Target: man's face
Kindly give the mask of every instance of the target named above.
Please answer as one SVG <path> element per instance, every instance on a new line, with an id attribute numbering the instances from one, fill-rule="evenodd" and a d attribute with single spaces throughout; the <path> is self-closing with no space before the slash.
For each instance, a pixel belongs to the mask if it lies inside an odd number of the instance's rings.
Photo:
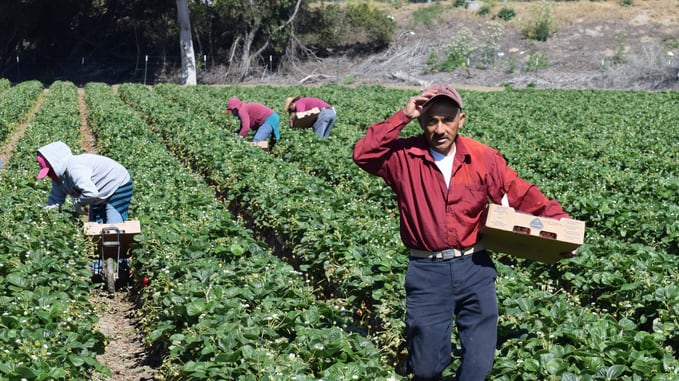
<path id="1" fill-rule="evenodd" d="M 446 99 L 435 99 L 423 112 L 419 119 L 420 124 L 423 129 L 426 139 L 432 149 L 446 156 L 451 153 L 457 135 L 459 130 L 464 124 L 465 116 L 454 103 Z"/>

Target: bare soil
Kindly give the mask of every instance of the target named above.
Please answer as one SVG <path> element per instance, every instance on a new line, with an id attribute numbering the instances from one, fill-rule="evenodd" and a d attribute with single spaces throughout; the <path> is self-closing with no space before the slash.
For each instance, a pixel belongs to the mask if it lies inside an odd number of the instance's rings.
<path id="1" fill-rule="evenodd" d="M 96 306 L 99 319 L 97 327 L 101 333 L 105 335 L 108 341 L 105 353 L 96 357 L 100 362 L 108 367 L 112 373 L 112 377 L 105 379 L 113 381 L 136 381 L 153 380 L 154 371 L 150 364 L 149 357 L 144 348 L 142 335 L 140 331 L 134 303 L 130 298 L 128 293 L 123 290 L 111 295 L 103 291 L 91 295 L 91 301 Z"/>
<path id="2" fill-rule="evenodd" d="M 417 24 L 413 20 L 413 12 L 419 8 L 433 6 L 426 3 L 409 4 L 398 7 L 388 6 L 388 10 L 397 25 L 397 37 L 388 51 L 361 58 L 339 57 L 320 59 L 296 65 L 274 77 L 264 76 L 255 82 L 294 84 L 316 84 L 337 83 L 351 85 L 375 84 L 380 85 L 421 87 L 435 82 L 451 84 L 460 87 L 474 87 L 485 89 L 508 86 L 519 88 L 525 87 L 575 89 L 633 89 L 646 90 L 679 89 L 679 2 L 663 0 L 634 0 L 632 5 L 624 6 L 617 0 L 602 1 L 580 1 L 550 2 L 553 31 L 544 42 L 527 39 L 522 31 L 529 21 L 536 19 L 542 2 L 494 2 L 489 12 L 482 16 L 472 8 L 453 7 L 454 1 L 439 1 L 442 11 L 429 25 Z M 451 72 L 433 73 L 427 70 L 427 60 L 434 50 L 441 56 L 456 37 L 467 32 L 471 34 L 476 47 L 492 45 L 492 55 L 483 57 L 471 56 L 468 67 L 459 68 Z M 511 8 L 516 14 L 509 22 L 495 17 L 503 7 Z M 497 28 L 501 28 L 500 36 L 493 45 L 486 42 Z"/>
<path id="3" fill-rule="evenodd" d="M 127 288 L 122 288 L 114 294 L 110 294 L 102 288 L 94 291 L 90 300 L 95 305 L 99 319 L 97 326 L 98 330 L 108 338 L 105 353 L 96 357 L 100 362 L 108 367 L 112 373 L 112 377 L 106 379 L 113 381 L 136 381 L 153 380 L 154 371 L 151 365 L 150 357 L 143 344 L 143 339 L 139 326 L 135 303 Z M 78 95 L 82 139 L 81 146 L 88 153 L 97 153 L 96 138 L 87 120 L 87 111 L 84 89 L 78 88 Z"/>

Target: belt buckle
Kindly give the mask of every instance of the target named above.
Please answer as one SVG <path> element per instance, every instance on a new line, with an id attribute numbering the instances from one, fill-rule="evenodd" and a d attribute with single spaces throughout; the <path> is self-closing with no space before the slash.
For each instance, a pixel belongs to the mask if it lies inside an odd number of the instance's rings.
<path id="1" fill-rule="evenodd" d="M 447 251 L 451 249 L 447 249 L 445 250 L 437 251 L 431 255 L 431 259 L 434 260 L 438 260 L 443 261 L 458 257 L 458 253 L 457 251 L 453 251 L 453 255 L 448 255 Z"/>

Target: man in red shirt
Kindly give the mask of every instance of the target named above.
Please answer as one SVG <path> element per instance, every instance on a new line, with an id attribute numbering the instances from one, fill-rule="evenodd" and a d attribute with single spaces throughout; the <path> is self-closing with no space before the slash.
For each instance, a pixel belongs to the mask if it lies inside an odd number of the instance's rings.
<path id="1" fill-rule="evenodd" d="M 400 234 L 404 245 L 410 249 L 410 259 L 406 277 L 406 314 L 408 359 L 405 370 L 417 380 L 438 380 L 451 361 L 451 336 L 454 316 L 462 347 L 462 362 L 457 371 L 457 381 L 483 381 L 492 368 L 497 338 L 498 307 L 495 285 L 496 269 L 485 249 L 479 243 L 479 231 L 484 210 L 489 201 L 500 204 L 505 194 L 510 205 L 518 211 L 551 218 L 568 217 L 558 202 L 547 198 L 536 186 L 522 179 L 509 167 L 499 152 L 475 140 L 457 135 L 467 116 L 462 111 L 463 101 L 456 90 L 442 85 L 433 85 L 409 99 L 405 107 L 386 120 L 370 126 L 365 136 L 358 141 L 352 157 L 358 166 L 370 173 L 383 178 L 396 194 L 400 215 Z M 417 119 L 423 131 L 421 135 L 399 139 L 400 131 L 413 119 Z"/>

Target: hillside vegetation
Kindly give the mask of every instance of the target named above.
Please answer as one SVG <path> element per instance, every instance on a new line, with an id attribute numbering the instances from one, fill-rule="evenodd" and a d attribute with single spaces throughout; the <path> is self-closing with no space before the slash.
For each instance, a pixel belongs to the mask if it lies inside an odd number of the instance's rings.
<path id="1" fill-rule="evenodd" d="M 360 57 L 335 57 L 307 62 L 304 66 L 258 79 L 253 82 L 301 83 L 380 84 L 418 86 L 434 82 L 451 83 L 460 86 L 495 87 L 578 88 L 623 89 L 679 89 L 679 2 L 658 0 L 636 1 L 582 1 L 541 2 L 497 1 L 481 2 L 478 8 L 467 9 L 459 6 L 460 1 L 436 1 L 431 4 L 402 2 L 381 6 L 397 24 L 394 40 L 387 51 Z M 535 39 L 544 32 L 544 40 Z"/>

